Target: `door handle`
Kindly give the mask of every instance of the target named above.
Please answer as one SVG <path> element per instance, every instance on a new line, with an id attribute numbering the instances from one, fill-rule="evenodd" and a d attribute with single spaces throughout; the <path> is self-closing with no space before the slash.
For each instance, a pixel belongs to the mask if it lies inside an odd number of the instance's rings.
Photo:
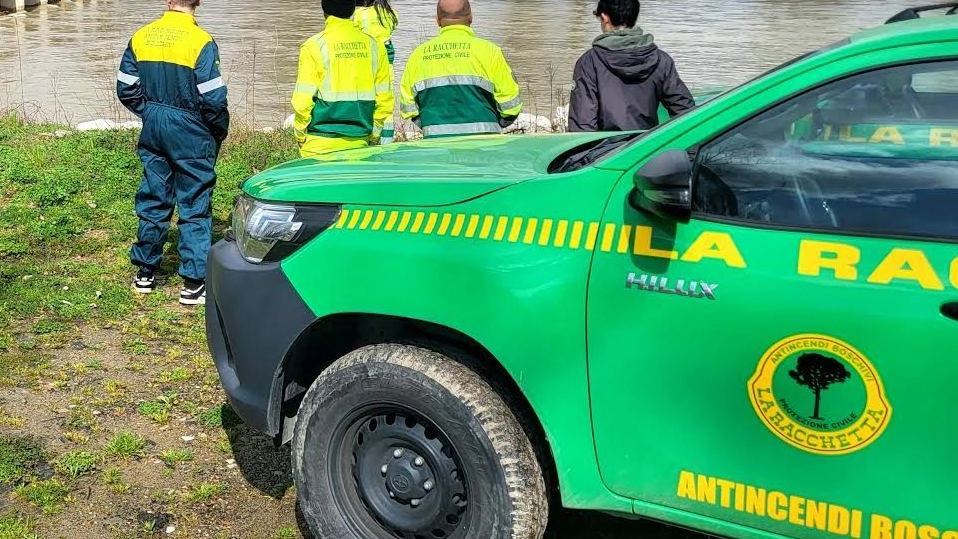
<path id="1" fill-rule="evenodd" d="M 941 305 L 940 310 L 941 314 L 948 318 L 958 321 L 958 301 L 954 301 L 952 302 L 948 302 Z"/>

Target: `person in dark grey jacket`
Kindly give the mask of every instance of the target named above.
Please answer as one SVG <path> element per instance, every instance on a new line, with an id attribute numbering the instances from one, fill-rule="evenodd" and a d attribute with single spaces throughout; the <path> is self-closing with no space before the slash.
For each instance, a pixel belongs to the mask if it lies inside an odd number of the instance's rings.
<path id="1" fill-rule="evenodd" d="M 593 47 L 578 60 L 573 75 L 574 82 L 569 109 L 569 131 L 613 131 L 649 129 L 658 125 L 658 104 L 662 103 L 673 118 L 695 106 L 692 95 L 678 74 L 673 59 L 655 44 L 652 35 L 635 26 L 640 12 L 640 0 L 600 0 L 593 14 L 601 20 L 603 34 L 594 40 Z"/>

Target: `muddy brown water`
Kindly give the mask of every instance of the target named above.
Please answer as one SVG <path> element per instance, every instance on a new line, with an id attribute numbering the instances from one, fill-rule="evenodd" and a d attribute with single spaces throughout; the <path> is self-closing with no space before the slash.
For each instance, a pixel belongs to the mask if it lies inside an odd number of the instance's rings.
<path id="1" fill-rule="evenodd" d="M 157 16 L 166 4 L 161 0 L 66 0 L 25 13 L 0 16 L 0 109 L 16 107 L 32 118 L 71 124 L 99 118 L 130 119 L 114 97 L 115 72 L 124 47 L 133 31 Z M 841 38 L 859 29 L 879 24 L 899 10 L 922 2 L 914 0 L 675 0 L 645 0 L 640 25 L 676 58 L 680 73 L 693 90 L 736 85 L 788 59 Z M 323 27 L 319 0 L 204 0 L 198 19 L 220 43 L 224 73 L 229 85 L 232 116 L 240 121 L 261 126 L 278 125 L 290 112 L 289 99 L 295 78 L 298 44 Z M 473 0 L 478 34 L 501 44 L 522 85 L 528 112 L 548 116 L 567 99 L 573 64 L 600 30 L 591 13 L 595 0 Z M 433 0 L 393 0 L 402 21 L 394 39 L 397 49 L 397 79 L 413 46 L 436 33 Z"/>

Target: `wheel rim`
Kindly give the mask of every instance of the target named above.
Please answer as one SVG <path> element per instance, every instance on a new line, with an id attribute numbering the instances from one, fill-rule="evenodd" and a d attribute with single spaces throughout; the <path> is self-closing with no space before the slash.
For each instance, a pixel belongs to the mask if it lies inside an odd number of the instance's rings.
<path id="1" fill-rule="evenodd" d="M 404 539 L 439 539 L 451 537 L 464 520 L 468 505 L 468 489 L 458 453 L 445 436 L 430 422 L 420 415 L 404 409 L 395 408 L 361 413 L 346 431 L 343 449 L 349 452 L 354 491 L 368 516 L 394 536 Z"/>

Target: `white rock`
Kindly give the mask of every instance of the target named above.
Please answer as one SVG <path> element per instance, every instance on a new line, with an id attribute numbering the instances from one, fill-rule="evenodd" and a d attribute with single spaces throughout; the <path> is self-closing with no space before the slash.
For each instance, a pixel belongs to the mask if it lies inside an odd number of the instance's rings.
<path id="1" fill-rule="evenodd" d="M 165 529 L 165 533 L 168 534 L 172 534 L 177 529 L 173 526 L 167 526 Z"/>
<path id="2" fill-rule="evenodd" d="M 185 442 L 190 442 L 195 440 L 196 438 L 195 436 L 191 435 L 185 435 L 187 436 L 182 436 L 181 439 Z"/>
<path id="3" fill-rule="evenodd" d="M 118 125 L 116 122 L 106 119 L 99 119 L 80 123 L 75 126 L 78 131 L 86 131 L 101 130 L 116 129 Z"/>
<path id="4" fill-rule="evenodd" d="M 109 130 L 120 129 L 138 129 L 142 128 L 142 122 L 135 120 L 120 122 L 119 123 L 109 119 L 98 119 L 90 121 L 83 122 L 76 125 L 75 129 L 79 131 Z"/>
<path id="5" fill-rule="evenodd" d="M 236 463 L 235 459 L 227 459 L 226 461 L 226 465 L 228 469 L 233 469 L 237 467 L 237 463 Z"/>
<path id="6" fill-rule="evenodd" d="M 505 133 L 521 132 L 525 133 L 546 132 L 551 132 L 553 127 L 552 122 L 548 117 L 525 113 L 521 113 L 513 124 L 502 131 Z"/>
<path id="7" fill-rule="evenodd" d="M 295 116 L 294 114 L 290 114 L 283 122 L 282 127 L 285 129 L 290 129 L 294 126 Z"/>

